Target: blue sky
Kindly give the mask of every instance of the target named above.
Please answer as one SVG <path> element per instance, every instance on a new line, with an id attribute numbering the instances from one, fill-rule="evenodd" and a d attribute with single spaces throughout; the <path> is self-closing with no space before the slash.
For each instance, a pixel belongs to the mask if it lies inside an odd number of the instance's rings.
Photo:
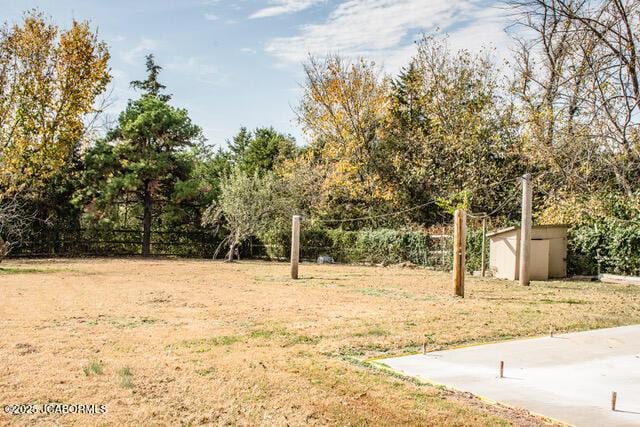
<path id="1" fill-rule="evenodd" d="M 291 108 L 298 103 L 302 78 L 302 62 L 308 53 L 319 55 L 336 52 L 350 57 L 365 56 L 377 62 L 386 72 L 395 73 L 414 52 L 413 42 L 422 33 L 447 32 L 453 47 L 477 50 L 483 45 L 497 48 L 499 58 L 508 50 L 509 40 L 503 29 L 507 24 L 504 12 L 495 0 L 162 0 L 0 0 L 1 20 L 12 23 L 19 20 L 23 11 L 34 7 L 51 16 L 58 25 L 67 26 L 71 19 L 89 20 L 109 46 L 112 57 L 110 64 L 113 76 L 110 113 L 116 115 L 135 94 L 129 87 L 130 80 L 144 78 L 144 55 L 153 53 L 164 70 L 160 78 L 173 96 L 173 104 L 188 109 L 193 120 L 202 127 L 210 144 L 223 145 L 240 127 L 273 126 L 280 131 L 293 134 L 302 145 L 305 141 Z"/>

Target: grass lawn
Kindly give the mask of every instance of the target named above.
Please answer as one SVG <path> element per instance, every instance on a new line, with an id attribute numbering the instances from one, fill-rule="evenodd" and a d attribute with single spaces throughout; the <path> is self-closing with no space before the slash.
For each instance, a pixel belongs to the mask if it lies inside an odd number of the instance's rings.
<path id="1" fill-rule="evenodd" d="M 402 378 L 372 366 L 367 359 L 419 351 L 424 342 L 432 349 L 545 334 L 640 323 L 640 287 L 577 282 L 533 282 L 529 289 L 501 280 L 467 278 L 467 299 L 453 298 L 450 274 L 411 269 L 302 264 L 297 282 L 288 278 L 288 264 L 253 262 L 227 264 L 213 261 L 95 259 L 91 260 L 3 262 L 0 277 L 0 403 L 58 403 L 107 405 L 106 415 L 0 415 L 0 424 L 28 424 L 39 421 L 73 424 L 183 424 L 300 425 L 305 424 L 369 425 L 539 425 L 545 421 L 518 410 L 491 405 L 470 396 Z"/>

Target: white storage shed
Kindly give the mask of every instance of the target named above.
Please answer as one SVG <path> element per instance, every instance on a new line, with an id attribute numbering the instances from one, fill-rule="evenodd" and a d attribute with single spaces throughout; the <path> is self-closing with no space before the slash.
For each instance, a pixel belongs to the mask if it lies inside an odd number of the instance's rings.
<path id="1" fill-rule="evenodd" d="M 550 278 L 564 278 L 567 274 L 567 234 L 568 226 L 560 224 L 556 225 L 541 225 L 532 227 L 531 236 L 530 280 L 546 280 Z M 519 280 L 520 227 L 509 227 L 486 235 L 490 240 L 490 262 L 489 267 L 495 277 L 511 280 Z"/>

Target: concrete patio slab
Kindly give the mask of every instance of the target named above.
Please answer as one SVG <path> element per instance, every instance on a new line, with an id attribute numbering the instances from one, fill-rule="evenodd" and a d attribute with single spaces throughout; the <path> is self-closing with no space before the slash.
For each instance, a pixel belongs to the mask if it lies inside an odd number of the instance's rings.
<path id="1" fill-rule="evenodd" d="M 402 373 L 509 405 L 518 407 L 577 426 L 640 426 L 640 325 L 630 326 L 497 343 L 380 360 L 378 362 Z M 617 391 L 617 411 L 611 411 L 611 395 L 613 391 Z M 499 362 L 504 361 L 504 378 L 499 377 Z"/>

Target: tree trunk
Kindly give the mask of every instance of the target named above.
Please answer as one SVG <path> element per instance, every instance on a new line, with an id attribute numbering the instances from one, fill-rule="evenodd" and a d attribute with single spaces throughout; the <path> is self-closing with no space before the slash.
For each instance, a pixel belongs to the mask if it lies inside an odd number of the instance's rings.
<path id="1" fill-rule="evenodd" d="M 228 254 L 227 255 L 227 262 L 232 262 L 233 260 L 236 245 L 235 244 L 235 239 L 230 245 Z"/>
<path id="2" fill-rule="evenodd" d="M 240 239 L 238 233 L 236 233 L 234 237 L 230 240 L 229 251 L 227 255 L 227 261 L 225 262 L 233 262 L 234 256 L 239 244 L 240 244 Z"/>
<path id="3" fill-rule="evenodd" d="M 150 182 L 145 182 L 144 199 L 143 224 L 142 254 L 145 258 L 146 257 L 150 256 L 150 249 L 152 214 L 152 201 L 150 187 Z"/>

